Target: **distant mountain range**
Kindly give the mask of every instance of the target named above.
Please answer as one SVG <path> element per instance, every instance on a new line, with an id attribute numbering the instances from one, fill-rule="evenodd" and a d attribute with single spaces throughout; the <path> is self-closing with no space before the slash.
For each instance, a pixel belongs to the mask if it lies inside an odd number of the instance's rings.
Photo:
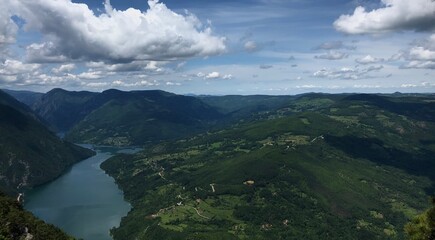
<path id="1" fill-rule="evenodd" d="M 194 97 L 181 96 L 161 91 L 141 91 L 125 92 L 117 90 L 108 90 L 101 93 L 83 92 L 72 92 L 60 89 L 54 89 L 27 104 L 42 118 L 46 121 L 53 130 L 66 133 L 66 138 L 74 142 L 91 143 L 107 145 L 138 145 L 150 141 L 169 139 L 188 135 L 199 132 L 218 120 L 223 115 L 213 108 Z"/>

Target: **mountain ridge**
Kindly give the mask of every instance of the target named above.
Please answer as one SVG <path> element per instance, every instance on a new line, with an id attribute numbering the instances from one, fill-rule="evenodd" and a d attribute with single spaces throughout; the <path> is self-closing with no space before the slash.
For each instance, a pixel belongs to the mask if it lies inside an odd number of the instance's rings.
<path id="1" fill-rule="evenodd" d="M 1 190 L 11 193 L 17 192 L 19 188 L 27 188 L 42 184 L 55 178 L 74 163 L 92 156 L 93 152 L 60 139 L 53 133 L 46 128 L 43 123 L 38 120 L 33 112 L 26 106 L 0 90 L 0 144 L 1 148 L 0 155 L 0 174 Z"/>

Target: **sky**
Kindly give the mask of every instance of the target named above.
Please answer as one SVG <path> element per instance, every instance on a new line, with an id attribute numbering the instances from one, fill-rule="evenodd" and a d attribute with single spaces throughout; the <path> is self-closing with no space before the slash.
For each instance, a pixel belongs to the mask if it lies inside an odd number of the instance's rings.
<path id="1" fill-rule="evenodd" d="M 315 92 L 339 93 L 344 92 L 388 93 L 393 92 L 435 92 L 435 0 L 218 0 L 50 0 L 0 0 L 0 88 L 45 92 L 57 87 L 75 91 L 101 91 L 113 88 L 124 90 L 139 90 L 158 89 L 181 94 L 210 94 L 214 95 L 235 94 L 245 95 L 258 94 L 281 95 Z"/>

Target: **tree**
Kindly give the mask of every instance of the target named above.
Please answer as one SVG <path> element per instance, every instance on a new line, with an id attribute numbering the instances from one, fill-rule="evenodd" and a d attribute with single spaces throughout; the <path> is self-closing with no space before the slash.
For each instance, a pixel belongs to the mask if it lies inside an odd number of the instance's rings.
<path id="1" fill-rule="evenodd" d="M 409 223 L 405 225 L 405 230 L 410 240 L 435 240 L 435 197 L 431 198 L 432 207 L 421 214 L 413 218 Z"/>

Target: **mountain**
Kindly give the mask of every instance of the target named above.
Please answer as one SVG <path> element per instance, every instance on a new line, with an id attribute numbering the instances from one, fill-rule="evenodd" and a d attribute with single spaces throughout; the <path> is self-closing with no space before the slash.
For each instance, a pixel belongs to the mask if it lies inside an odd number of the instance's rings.
<path id="1" fill-rule="evenodd" d="M 91 112 L 103 104 L 103 103 L 93 101 L 94 97 L 99 94 L 85 91 L 77 92 L 72 92 L 61 89 L 53 89 L 42 96 L 32 105 L 32 109 L 41 117 L 57 132 L 66 132 L 83 119 Z"/>
<path id="2" fill-rule="evenodd" d="M 4 92 L 10 95 L 19 101 L 25 104 L 30 107 L 41 98 L 44 94 L 44 93 L 35 92 L 29 91 L 19 91 L 13 90 L 3 89 Z"/>
<path id="3" fill-rule="evenodd" d="M 269 111 L 284 106 L 297 97 L 293 96 L 278 96 L 256 95 L 245 96 L 235 95 L 229 95 L 225 96 L 199 96 L 198 98 L 213 107 L 215 107 L 220 111 L 225 114 L 234 114 L 240 112 L 257 111 L 255 112 L 264 111 Z"/>
<path id="4" fill-rule="evenodd" d="M 0 192 L 0 239 L 10 240 L 33 239 L 56 240 L 71 240 L 75 239 L 67 235 L 53 225 L 47 224 L 33 216 L 32 214 L 24 210 L 21 204 L 16 201 L 16 200 L 6 196 Z"/>
<path id="5" fill-rule="evenodd" d="M 15 193 L 17 189 L 22 187 L 27 188 L 42 184 L 51 180 L 57 177 L 64 171 L 73 164 L 81 160 L 92 156 L 93 152 L 62 140 L 58 138 L 55 134 L 51 132 L 36 118 L 34 113 L 26 106 L 0 90 L 0 144 L 1 148 L 0 155 L 0 189 L 9 193 Z"/>
<path id="6" fill-rule="evenodd" d="M 38 102 L 33 105 L 34 110 L 57 131 L 66 132 L 66 137 L 69 141 L 110 145 L 138 145 L 148 141 L 176 138 L 199 132 L 203 130 L 222 116 L 219 112 L 196 98 L 178 95 L 162 91 L 139 91 L 125 92 L 117 90 L 108 90 L 101 93 L 81 92 L 71 92 L 60 89 L 54 89 L 42 97 Z"/>
<path id="7" fill-rule="evenodd" d="M 433 109 L 434 98 L 430 96 L 388 96 L 344 94 L 340 95 L 306 94 L 297 97 L 280 108 L 251 114 L 246 121 L 238 122 L 225 128 L 183 139 L 148 144 L 142 152 L 132 155 L 124 154 L 116 156 L 103 163 L 101 168 L 114 177 L 133 207 L 119 227 L 111 230 L 115 240 L 120 239 L 405 239 L 404 224 L 428 207 L 428 197 L 435 194 L 435 125 Z"/>

